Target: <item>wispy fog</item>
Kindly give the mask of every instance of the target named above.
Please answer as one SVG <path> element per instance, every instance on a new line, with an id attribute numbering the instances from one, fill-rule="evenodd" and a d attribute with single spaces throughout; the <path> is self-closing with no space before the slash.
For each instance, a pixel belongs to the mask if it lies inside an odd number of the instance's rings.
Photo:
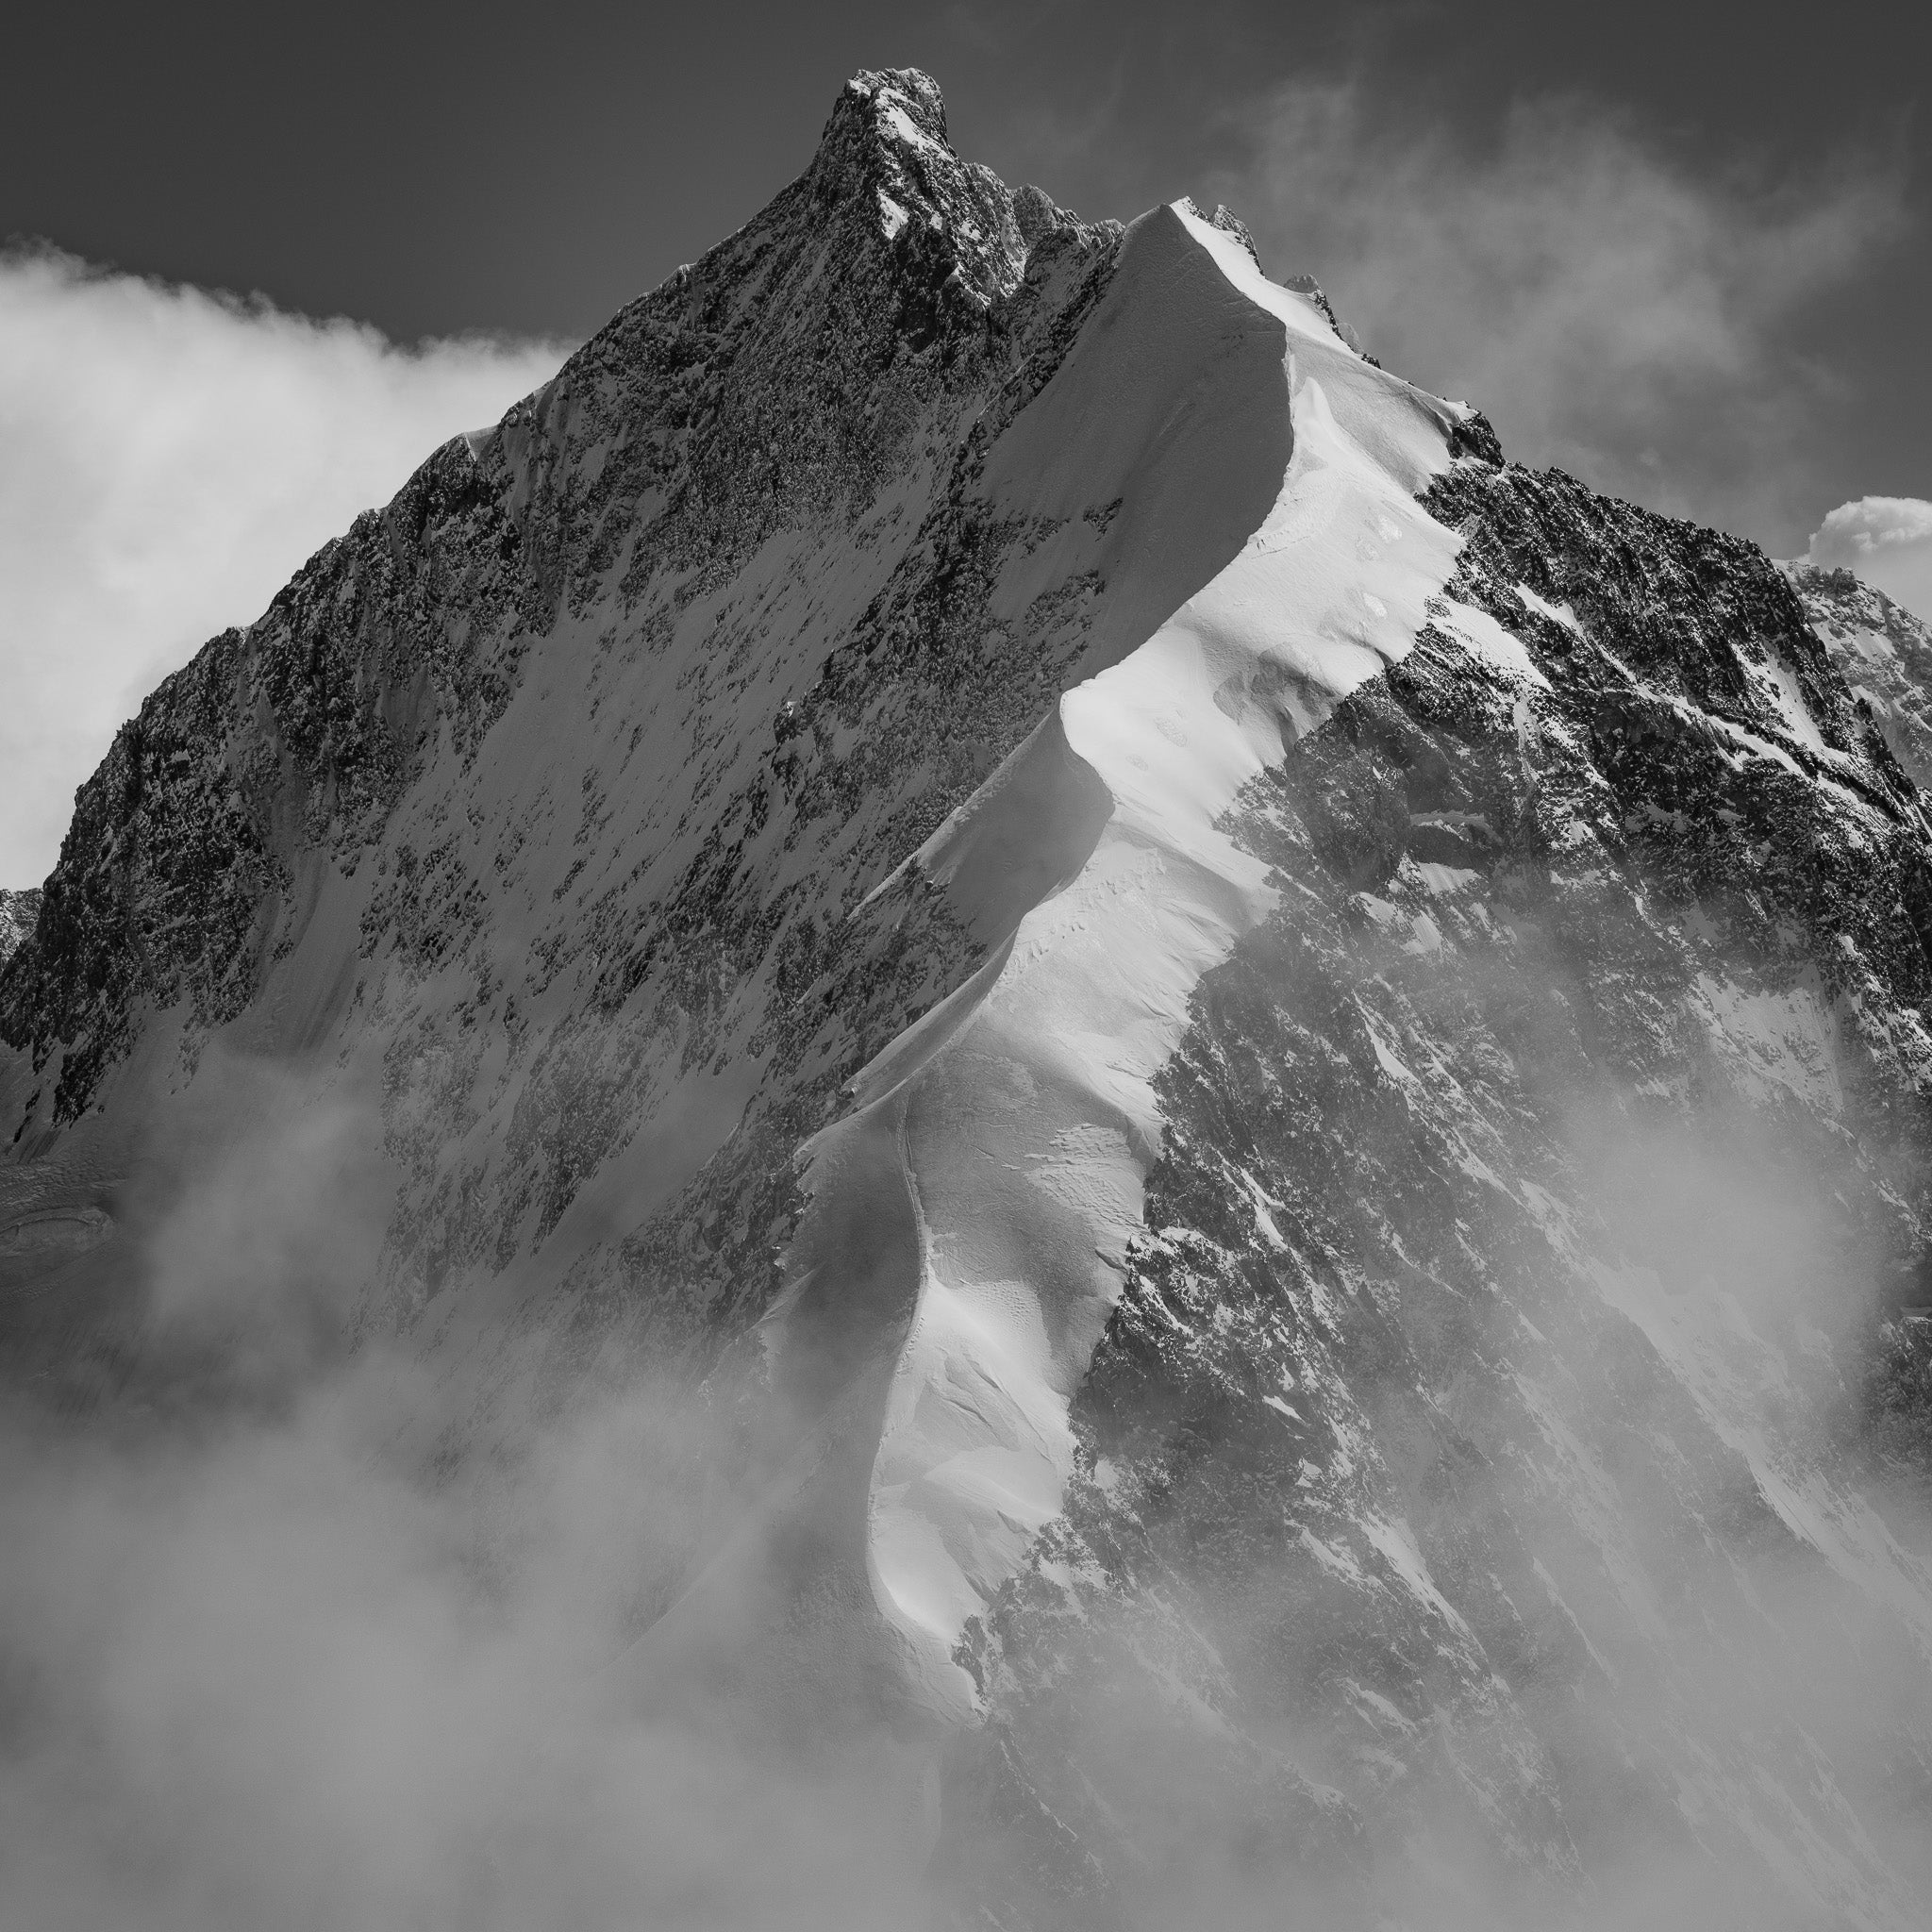
<path id="1" fill-rule="evenodd" d="M 1007 1610 L 988 1679 L 1055 1816 L 1107 1847 L 1127 1924 L 1430 1928 L 1430 1932 L 1687 1932 L 1917 1926 L 1932 1878 L 1932 1543 L 1923 1422 L 1916 1460 L 1873 1454 L 1869 1380 L 1897 1303 L 1911 1300 L 1923 1154 L 1863 1119 L 1863 1153 L 1833 1118 L 1834 1055 L 1818 1053 L 1805 1002 L 1735 1000 L 1726 1041 L 1639 1087 L 1581 1057 L 1570 1001 L 1526 946 L 1496 950 L 1490 969 L 1390 948 L 1357 956 L 1362 1002 L 1405 1075 L 1371 1103 L 1327 1082 L 1335 981 L 1232 980 L 1206 1004 L 1230 1026 L 1202 1050 L 1206 1095 L 1169 1191 L 1171 1255 L 1240 1241 L 1253 1184 L 1298 1260 L 1280 1266 L 1279 1308 L 1210 1262 L 1205 1308 L 1160 1291 L 1193 1324 L 1150 1313 L 1087 1414 L 1098 1474 L 1075 1505 L 1076 1532 Z M 1311 1083 L 1343 1151 L 1335 1166 L 1280 1131 Z M 1231 1074 L 1296 1041 L 1279 1089 Z M 1094 1582 L 1123 1550 L 1137 1580 L 1123 1599 Z M 1253 1373 L 1280 1407 L 1217 1391 Z M 1311 1295 L 1303 1258 L 1343 1238 Z M 1171 1364 L 1149 1383 L 1139 1365 L 1158 1346 Z M 1299 1023 L 1268 1032 L 1264 997 Z"/>
<path id="2" fill-rule="evenodd" d="M 1906 1482 L 1869 1507 L 1857 1496 L 1858 1367 L 1875 1305 L 1899 1294 L 1897 1208 L 1858 1179 L 1845 1146 L 1778 1102 L 1640 1107 L 1586 1083 L 1559 1142 L 1518 1154 L 1541 1179 L 1555 1248 L 1495 1252 L 1502 1298 L 1487 1312 L 1405 1299 L 1392 1315 L 1434 1374 L 1428 1408 L 1460 1448 L 1445 1487 L 1384 1345 L 1303 1364 L 1294 1401 L 1363 1423 L 1388 1479 L 1370 1510 L 1473 1562 L 1437 1580 L 1488 1633 L 1492 1587 L 1514 1593 L 1525 1639 L 1469 1673 L 1448 1624 L 1392 1573 L 1326 1600 L 1301 1557 L 1277 1561 L 1220 1485 L 1250 1447 L 1216 1441 L 1165 1504 L 1181 1528 L 1158 1588 L 1126 1608 L 1099 1606 L 1013 1733 L 1048 1807 L 1107 1846 L 1111 1917 L 1047 1911 L 1039 1925 L 1391 1927 L 1617 1932 L 1902 1924 L 1895 1903 L 1932 1881 L 1924 1504 Z M 633 1641 L 726 1516 L 691 1473 L 731 1468 L 730 1423 L 689 1385 L 600 1381 L 542 1410 L 491 1404 L 482 1356 L 358 1325 L 391 1201 L 375 1108 L 340 1082 L 211 1055 L 124 1211 L 140 1235 L 146 1361 L 112 1400 L 78 1415 L 16 1390 L 0 1424 L 0 1924 L 104 1932 L 777 1928 L 905 1932 L 943 1910 L 886 1740 L 776 1740 L 729 1693 L 639 1683 Z M 946 1841 L 939 1869 L 955 1902 L 1004 1885 L 1014 1850 L 971 1817 Z M 1356 1807 L 1341 1857 L 1302 1857 L 1283 1768 Z M 1357 1677 L 1354 1705 L 1295 1718 L 1283 1686 L 1333 1682 Z M 1347 1529 L 1306 1517 L 1342 1552 Z"/>
<path id="3" fill-rule="evenodd" d="M 676 1471 L 713 1457 L 715 1427 L 691 1391 L 631 1385 L 566 1404 L 551 1422 L 456 1457 L 445 1424 L 474 1421 L 475 1390 L 426 1373 L 394 1339 L 343 1349 L 343 1319 L 358 1304 L 387 1209 L 374 1113 L 260 1068 L 214 1067 L 210 1094 L 133 1211 L 146 1222 L 147 1361 L 116 1402 L 57 1421 L 31 1392 L 10 1392 L 0 1432 L 0 1924 L 49 1932 L 491 1928 L 905 1926 L 908 1877 L 851 1785 L 699 1711 L 647 1717 L 617 1662 L 694 1533 Z"/>

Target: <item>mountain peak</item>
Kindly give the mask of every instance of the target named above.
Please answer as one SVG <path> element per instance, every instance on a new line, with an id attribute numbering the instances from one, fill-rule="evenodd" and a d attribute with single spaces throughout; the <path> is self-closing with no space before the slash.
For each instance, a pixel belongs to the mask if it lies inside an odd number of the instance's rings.
<path id="1" fill-rule="evenodd" d="M 917 134 L 949 147 L 943 95 L 936 82 L 920 69 L 908 68 L 879 71 L 861 70 L 847 82 L 833 111 L 835 123 L 841 110 L 867 112 L 874 122 L 889 120 L 896 114 L 910 122 Z"/>
<path id="2" fill-rule="evenodd" d="M 1013 194 L 990 169 L 962 160 L 948 144 L 944 101 L 937 84 L 916 69 L 855 74 L 839 94 L 805 181 L 821 216 L 850 209 L 926 280 L 926 271 L 936 271 L 939 283 L 956 279 L 958 291 L 982 308 L 1014 288 L 1024 271 L 1027 245 L 1015 220 Z"/>
<path id="3" fill-rule="evenodd" d="M 880 176 L 903 176 L 918 163 L 920 173 L 958 171 L 966 168 L 949 146 L 943 99 L 936 84 L 920 71 L 909 69 L 858 72 L 840 90 L 806 178 L 835 194 L 875 184 Z"/>
<path id="4" fill-rule="evenodd" d="M 1504 462 L 1486 423 L 1356 355 L 1313 280 L 1269 281 L 1240 219 L 1179 198 L 1126 226 L 1080 222 L 953 153 L 935 85 L 903 69 L 848 81 L 805 173 L 735 233 L 626 308 L 492 431 L 458 440 L 150 697 L 86 786 L 42 904 L 1 893 L 0 1120 L 0 1389 L 115 1431 L 286 1415 L 351 1344 L 375 1358 L 315 1393 L 368 1429 L 383 1525 L 417 1476 L 490 1538 L 490 1655 L 568 1694 L 487 1782 L 508 1801 L 608 1776 L 644 1736 L 773 1740 L 782 1790 L 845 1783 L 891 1874 L 926 1872 L 948 1924 L 1219 1923 L 1310 1892 L 1337 1932 L 1411 1923 L 1447 1878 L 1485 1924 L 1623 1923 L 1724 1883 L 1751 1922 L 1885 1931 L 1921 1922 L 1924 1805 L 1874 1768 L 1932 1764 L 1932 1584 L 1882 1481 L 1932 1485 L 1932 817 L 1904 769 L 1932 774 L 1932 638 L 1854 579 L 1776 570 L 1747 544 Z M 583 1611 L 518 1628 L 523 1545 Z M 548 1502 L 603 1442 L 624 1510 Z M 773 1874 L 767 1805 L 718 1806 L 758 1877 Z M 213 1629 L 231 1627 L 227 1561 L 197 1566 Z M 395 1728 L 367 1696 L 366 1764 L 379 1777 Z M 414 1893 L 336 1912 L 353 1924 L 407 1917 Z M 330 1503 L 311 1559 L 336 1561 L 342 1520 Z"/>

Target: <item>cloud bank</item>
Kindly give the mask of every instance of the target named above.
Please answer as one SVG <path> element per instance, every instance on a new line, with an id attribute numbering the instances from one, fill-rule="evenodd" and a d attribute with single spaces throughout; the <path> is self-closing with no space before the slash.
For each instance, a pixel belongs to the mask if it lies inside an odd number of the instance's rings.
<path id="1" fill-rule="evenodd" d="M 650 1473 L 685 1420 L 674 1398 L 602 1406 L 552 1431 L 508 1477 L 431 1487 L 384 1457 L 380 1437 L 438 1391 L 401 1361 L 376 1354 L 308 1390 L 280 1419 L 173 1433 L 56 1432 L 40 1418 L 0 1411 L 0 1453 L 10 1474 L 0 1515 L 10 1557 L 1 1578 L 0 1917 L 9 1925 L 109 1932 L 355 1932 L 408 1925 L 424 1932 L 610 1932 L 647 1925 L 670 1932 L 883 1932 L 913 1922 L 909 1872 L 897 1872 L 849 1791 L 703 1724 L 645 1717 L 625 1707 L 605 1667 L 622 1653 L 628 1562 L 669 1532 Z"/>
<path id="2" fill-rule="evenodd" d="M 225 625 L 251 621 L 305 559 L 363 509 L 386 500 L 430 451 L 453 434 L 489 422 L 557 369 L 561 343 L 462 338 L 400 348 L 366 324 L 287 314 L 264 303 L 102 270 L 48 246 L 0 254 L 0 886 L 37 884 L 51 868 L 78 786 L 149 688 Z"/>
<path id="3" fill-rule="evenodd" d="M 383 1334 L 350 1352 L 343 1324 L 369 1289 L 390 1207 L 375 1102 L 347 1084 L 216 1048 L 122 1202 L 141 1351 L 120 1395 L 75 1404 L 72 1357 L 56 1366 L 51 1403 L 0 1369 L 0 1924 L 62 1932 L 891 1932 L 917 1922 L 913 1880 L 869 1783 L 798 1761 L 697 1709 L 643 1709 L 621 1663 L 649 1605 L 705 1524 L 686 1472 L 724 1466 L 719 1424 L 689 1389 L 647 1381 L 570 1390 L 554 1415 L 460 1457 L 465 1394 Z"/>
<path id="4" fill-rule="evenodd" d="M 1790 548 L 1816 514 L 1806 449 L 1834 394 L 1833 378 L 1797 345 L 1804 319 L 1906 231 L 1904 180 L 1883 155 L 1849 156 L 1809 179 L 1769 179 L 1754 168 L 1697 169 L 1674 156 L 1625 116 L 1579 99 L 1521 101 L 1487 143 L 1457 133 L 1443 120 L 1398 118 L 1351 82 L 1287 86 L 1238 130 L 1249 158 L 1214 188 L 1254 227 L 1272 273 L 1314 273 L 1372 351 L 1405 376 L 1484 408 L 1514 458 L 1566 468 L 1592 486 Z"/>
<path id="5" fill-rule="evenodd" d="M 1832 509 L 1809 540 L 1808 560 L 1824 567 L 1847 568 L 1926 622 L 1932 622 L 1932 502 L 1912 498 L 1868 496 Z"/>

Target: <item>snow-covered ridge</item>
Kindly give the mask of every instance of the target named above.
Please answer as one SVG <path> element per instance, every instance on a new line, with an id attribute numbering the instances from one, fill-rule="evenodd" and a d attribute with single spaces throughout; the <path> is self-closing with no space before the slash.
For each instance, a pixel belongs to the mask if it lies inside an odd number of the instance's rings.
<path id="1" fill-rule="evenodd" d="M 1407 651 L 1453 562 L 1457 543 L 1415 497 L 1446 464 L 1452 409 L 1361 360 L 1309 298 L 1267 283 L 1237 240 L 1176 206 L 1130 229 L 1090 356 L 1072 358 L 1034 405 L 1058 429 L 1059 460 L 1108 492 L 1152 494 L 1144 475 L 1110 473 L 1093 432 L 1142 344 L 1194 334 L 1204 314 L 1270 345 L 1214 398 L 1234 434 L 1267 448 L 1280 476 L 1274 500 L 1234 559 L 1141 642 L 1080 685 L 916 857 L 964 923 L 997 948 L 994 964 L 858 1076 L 857 1110 L 815 1142 L 793 1294 L 852 1266 L 827 1230 L 908 1216 L 905 1342 L 891 1369 L 866 1512 L 868 1574 L 932 1708 L 963 1716 L 971 1685 L 949 1658 L 968 1618 L 980 1612 L 1060 1502 L 1074 1455 L 1066 1410 L 1108 1313 L 1164 1128 L 1151 1082 L 1178 1041 L 1194 987 L 1273 904 L 1264 870 L 1218 827 L 1240 791 L 1345 693 Z M 1184 453 L 1169 436 L 1136 449 L 1136 462 L 1190 470 L 1172 480 L 1212 518 L 1216 475 L 1235 454 L 1224 440 Z M 1160 391 L 1133 394 L 1135 412 L 1171 423 L 1215 371 L 1175 359 Z M 814 1297 L 774 1317 L 774 1347 L 806 1346 Z M 1069 782 L 1069 759 L 1099 784 Z M 986 487 L 1004 487 L 996 450 Z"/>

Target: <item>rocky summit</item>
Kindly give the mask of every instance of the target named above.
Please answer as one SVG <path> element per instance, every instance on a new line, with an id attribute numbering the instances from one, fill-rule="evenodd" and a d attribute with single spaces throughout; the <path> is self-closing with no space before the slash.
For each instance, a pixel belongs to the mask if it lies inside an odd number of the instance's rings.
<path id="1" fill-rule="evenodd" d="M 196 1408 L 271 1410 L 315 1364 L 381 1358 L 420 1391 L 384 1423 L 384 1464 L 432 1489 L 518 1467 L 591 1405 L 673 1406 L 705 1422 L 634 1471 L 664 1506 L 622 1561 L 625 1617 L 583 1672 L 610 1709 L 708 1726 L 863 1795 L 878 1855 L 937 1924 L 998 1927 L 1922 1926 L 1932 1875 L 1932 634 L 1873 591 L 1507 461 L 1484 417 L 1379 367 L 1310 279 L 1270 280 L 1239 220 L 1180 199 L 1126 225 L 1089 223 L 956 157 L 932 81 L 902 71 L 852 79 L 806 173 L 737 234 L 625 310 L 497 425 L 458 440 L 148 699 L 88 784 L 45 888 L 0 898 L 0 1350 L 35 1405 L 103 1438 Z M 250 1276 L 187 1353 L 166 1261 L 201 1147 L 274 1120 L 360 1122 L 328 1220 L 361 1231 L 300 1310 Z M 279 1335 L 321 1324 L 295 1369 Z"/>

